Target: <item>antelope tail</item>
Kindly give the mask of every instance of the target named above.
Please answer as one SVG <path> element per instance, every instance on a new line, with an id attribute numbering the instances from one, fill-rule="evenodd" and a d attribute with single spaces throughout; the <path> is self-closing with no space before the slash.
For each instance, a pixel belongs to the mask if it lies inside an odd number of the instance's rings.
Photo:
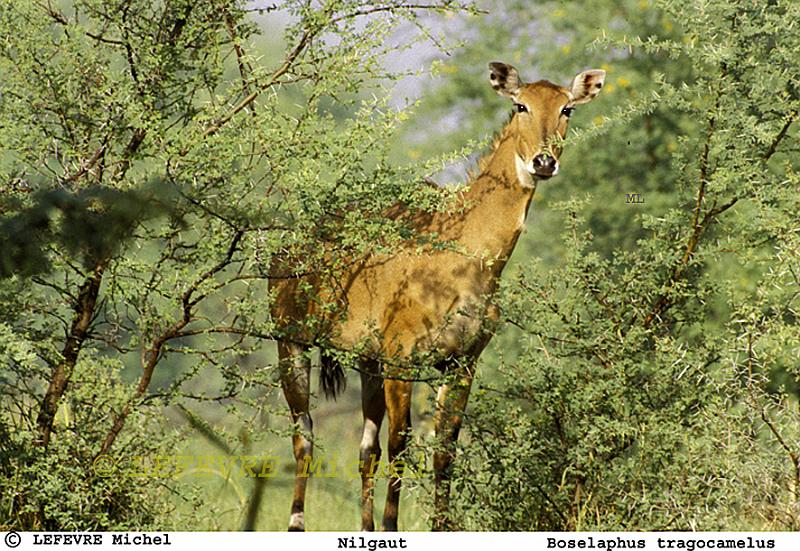
<path id="1" fill-rule="evenodd" d="M 346 378 L 344 370 L 340 362 L 332 356 L 324 351 L 321 351 L 320 358 L 321 367 L 320 376 L 320 385 L 321 389 L 327 398 L 336 400 L 337 396 L 346 388 Z"/>

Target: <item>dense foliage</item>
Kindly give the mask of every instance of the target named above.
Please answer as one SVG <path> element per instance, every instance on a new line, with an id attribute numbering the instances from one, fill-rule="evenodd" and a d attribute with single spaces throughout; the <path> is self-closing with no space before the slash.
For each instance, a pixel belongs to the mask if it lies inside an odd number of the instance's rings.
<path id="1" fill-rule="evenodd" d="M 266 282 L 271 256 L 287 250 L 304 251 L 306 265 L 314 265 L 322 239 L 356 251 L 389 244 L 400 229 L 381 223 L 379 213 L 400 198 L 418 205 L 438 206 L 438 194 L 418 182 L 442 163 L 395 169 L 386 161 L 394 130 L 406 113 L 386 107 L 386 92 L 371 85 L 389 77 L 380 65 L 388 34 L 401 22 L 419 15 L 402 2 L 287 2 L 281 6 L 285 40 L 255 41 L 252 17 L 276 12 L 275 6 L 259 9 L 231 0 L 20 2 L 0 2 L 0 159 L 2 251 L 0 262 L 0 401 L 0 469 L 0 524 L 19 528 L 112 528 L 164 526 L 161 501 L 145 497 L 160 490 L 163 480 L 101 480 L 91 466 L 97 458 L 112 453 L 115 461 L 171 448 L 161 429 L 143 430 L 147 415 L 176 400 L 233 404 L 237 398 L 259 408 L 275 382 L 265 344 L 271 333 Z M 218 387 L 197 393 L 192 381 L 210 368 L 218 374 Z M 463 11 L 463 6 L 448 2 L 424 7 L 427 13 Z M 374 93 L 370 99 L 358 99 L 370 86 Z M 115 376 L 125 366 L 128 378 Z"/>
<path id="2" fill-rule="evenodd" d="M 583 67 L 600 65 L 609 72 L 601 98 L 572 117 L 579 130 L 568 140 L 559 179 L 539 186 L 544 205 L 536 204 L 526 247 L 531 252 L 504 281 L 501 302 L 509 328 L 496 340 L 495 355 L 486 357 L 482 389 L 475 395 L 460 467 L 460 526 L 473 529 L 797 529 L 800 516 L 800 423 L 796 396 L 800 335 L 797 318 L 799 209 L 797 119 L 800 108 L 800 65 L 795 54 L 800 38 L 792 23 L 800 14 L 797 2 L 551 2 L 530 10 L 527 2 L 496 2 L 487 18 L 463 31 L 476 39 L 451 62 L 459 74 L 487 56 L 534 61 L 531 78 L 565 79 Z M 454 78 L 435 94 L 434 111 L 447 107 L 463 114 L 466 128 L 483 125 L 494 112 L 471 107 L 490 93 L 476 87 L 480 68 Z"/>

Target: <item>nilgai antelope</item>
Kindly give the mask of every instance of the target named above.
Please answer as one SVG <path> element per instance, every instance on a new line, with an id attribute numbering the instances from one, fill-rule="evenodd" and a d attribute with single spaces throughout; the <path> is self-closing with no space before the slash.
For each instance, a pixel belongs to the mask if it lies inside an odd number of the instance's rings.
<path id="1" fill-rule="evenodd" d="M 433 529 L 448 529 L 449 480 L 457 439 L 473 378 L 475 362 L 491 337 L 491 325 L 499 316 L 490 299 L 520 235 L 538 181 L 555 177 L 559 169 L 560 140 L 564 139 L 570 114 L 576 105 L 587 103 L 599 94 L 606 72 L 594 69 L 579 73 L 566 88 L 544 80 L 523 84 L 515 67 L 496 62 L 490 64 L 490 82 L 495 91 L 513 102 L 512 117 L 495 140 L 490 153 L 481 160 L 478 173 L 447 212 L 415 213 L 399 205 L 386 216 L 403 218 L 420 234 L 437 233 L 438 239 L 454 246 L 420 251 L 415 241 L 391 254 L 371 255 L 340 270 L 333 285 L 322 276 L 311 273 L 274 279 L 273 321 L 291 337 L 278 342 L 280 379 L 296 429 L 293 439 L 296 473 L 289 530 L 304 530 L 304 501 L 312 450 L 312 421 L 309 409 L 309 345 L 299 344 L 315 342 L 309 320 L 323 320 L 329 345 L 340 350 L 370 351 L 359 362 L 362 388 L 363 432 L 360 448 L 362 530 L 373 530 L 373 502 L 374 466 L 380 458 L 379 432 L 384 416 L 388 414 L 388 448 L 390 465 L 404 449 L 410 427 L 411 377 L 387 376 L 387 366 L 410 364 L 422 353 L 431 355 L 448 382 L 438 388 L 435 428 L 439 444 L 434 456 L 435 498 Z M 390 477 L 383 519 L 383 530 L 396 530 L 401 479 Z M 326 391 L 335 391 L 342 381 L 343 370 L 329 355 L 321 354 L 321 382 Z"/>

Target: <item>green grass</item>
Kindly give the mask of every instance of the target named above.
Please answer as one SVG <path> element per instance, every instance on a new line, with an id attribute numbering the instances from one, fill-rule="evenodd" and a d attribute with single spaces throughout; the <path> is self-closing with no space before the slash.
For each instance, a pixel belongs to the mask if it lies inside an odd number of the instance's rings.
<path id="1" fill-rule="evenodd" d="M 362 426 L 358 377 L 350 376 L 347 390 L 336 402 L 320 400 L 312 411 L 316 441 L 315 458 L 323 458 L 328 467 L 335 464 L 338 477 L 311 477 L 306 497 L 306 529 L 312 531 L 360 530 L 360 502 L 361 480 L 352 474 L 353 461 L 357 461 Z M 177 530 L 241 530 L 255 479 L 235 468 L 229 473 L 217 465 L 197 470 L 190 467 L 172 483 L 180 491 L 172 494 L 175 510 L 171 520 Z M 255 529 L 263 531 L 282 531 L 287 529 L 294 482 L 294 464 L 290 437 L 272 433 L 290 428 L 287 417 L 271 415 L 268 421 L 269 429 L 251 437 L 256 443 L 241 447 L 248 451 L 235 450 L 234 454 L 277 458 L 275 474 L 266 480 Z M 418 501 L 419 490 L 405 486 L 401 495 L 399 526 L 401 530 L 416 531 L 429 529 L 429 521 Z M 183 448 L 174 450 L 174 455 L 205 456 L 223 456 L 223 452 L 197 431 L 192 431 Z M 429 390 L 419 384 L 415 391 L 415 434 L 427 433 L 431 426 L 430 416 L 425 411 Z M 217 411 L 204 406 L 202 417 L 211 421 L 212 429 L 235 434 L 242 430 L 221 408 Z M 376 527 L 380 526 L 385 499 L 387 481 L 378 477 L 376 481 L 375 504 Z M 383 423 L 381 440 L 386 460 L 386 423 Z M 275 396 L 275 406 L 282 406 L 282 396 Z M 183 494 L 192 494 L 196 499 L 187 502 Z"/>

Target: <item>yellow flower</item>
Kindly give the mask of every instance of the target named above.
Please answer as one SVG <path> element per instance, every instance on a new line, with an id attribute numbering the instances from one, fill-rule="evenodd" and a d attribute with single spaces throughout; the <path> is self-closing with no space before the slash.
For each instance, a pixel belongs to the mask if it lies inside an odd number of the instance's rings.
<path id="1" fill-rule="evenodd" d="M 408 157 L 413 160 L 420 158 L 421 154 L 421 152 L 417 149 L 408 149 L 407 152 Z"/>
<path id="2" fill-rule="evenodd" d="M 614 91 L 616 87 L 615 86 L 613 83 L 607 83 L 603 89 L 605 93 L 610 93 Z"/>
<path id="3" fill-rule="evenodd" d="M 593 122 L 595 126 L 599 126 L 603 123 L 604 119 L 604 117 L 598 115 L 593 118 Z"/>
<path id="4" fill-rule="evenodd" d="M 448 74 L 454 74 L 458 72 L 458 67 L 454 65 L 442 64 L 441 69 L 442 72 Z"/>
<path id="5" fill-rule="evenodd" d="M 669 152 L 673 152 L 676 151 L 677 147 L 677 144 L 674 142 L 672 141 L 668 143 L 666 147 Z"/>
<path id="6" fill-rule="evenodd" d="M 649 0 L 640 0 L 638 4 L 639 8 L 643 11 L 646 10 L 649 6 Z"/>
<path id="7" fill-rule="evenodd" d="M 616 80 L 617 85 L 621 87 L 622 88 L 627 88 L 630 84 L 630 80 L 624 77 L 618 77 Z"/>
<path id="8" fill-rule="evenodd" d="M 600 69 L 607 72 L 611 72 L 612 69 L 610 68 L 612 67 L 605 63 L 601 65 Z"/>
<path id="9" fill-rule="evenodd" d="M 556 18 L 560 18 L 565 17 L 566 13 L 564 9 L 557 9 L 553 11 L 551 15 Z"/>
<path id="10" fill-rule="evenodd" d="M 571 50 L 571 45 L 567 44 L 563 46 L 562 47 L 561 49 L 564 54 L 569 54 Z"/>

